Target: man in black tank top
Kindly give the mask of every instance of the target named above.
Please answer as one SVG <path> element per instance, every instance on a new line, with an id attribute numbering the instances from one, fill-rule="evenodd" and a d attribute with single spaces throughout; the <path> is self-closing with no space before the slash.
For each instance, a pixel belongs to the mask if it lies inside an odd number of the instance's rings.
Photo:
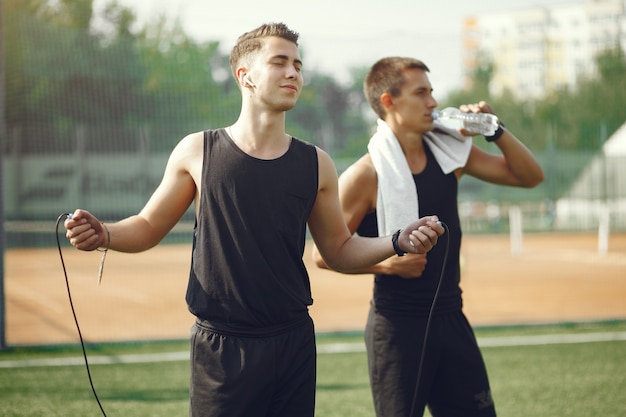
<path id="1" fill-rule="evenodd" d="M 429 254 L 393 257 L 371 267 L 352 272 L 375 274 L 374 290 L 365 335 L 371 386 L 377 417 L 421 417 L 427 405 L 433 417 L 496 416 L 486 370 L 472 330 L 463 313 L 460 283 L 460 256 L 461 232 L 457 204 L 458 181 L 462 174 L 469 174 L 483 180 L 511 186 L 532 187 L 543 181 L 542 169 L 527 148 L 510 132 L 501 125 L 495 135 L 486 139 L 496 143 L 503 155 L 490 155 L 471 143 L 474 133 L 462 129 L 457 132 L 434 124 L 432 114 L 437 105 L 427 74 L 429 70 L 423 62 L 412 58 L 392 57 L 379 60 L 369 71 L 364 84 L 365 95 L 379 118 L 377 132 L 370 141 L 369 152 L 347 169 L 339 178 L 339 193 L 344 217 L 351 232 L 364 236 L 378 236 L 389 228 L 387 224 L 408 215 L 436 214 L 447 227 L 446 244 L 439 243 Z M 460 107 L 465 111 L 493 113 L 488 105 L 483 102 Z M 320 267 L 329 267 L 314 250 L 314 258 Z"/>
<path id="2" fill-rule="evenodd" d="M 194 202 L 196 218 L 193 240 L 193 250 L 186 300 L 190 311 L 197 317 L 191 337 L 190 417 L 204 417 L 314 417 L 316 359 L 314 329 L 307 309 L 312 302 L 309 279 L 302 260 L 307 225 L 326 262 L 338 271 L 349 272 L 375 264 L 397 253 L 423 254 L 431 250 L 444 230 L 435 215 L 418 219 L 417 214 L 392 235 L 376 238 L 353 237 L 341 216 L 336 170 L 330 156 L 318 148 L 285 133 L 285 113 L 294 107 L 303 85 L 297 34 L 280 22 L 261 26 L 241 36 L 232 51 L 230 61 L 234 77 L 242 93 L 242 107 L 238 120 L 230 127 L 193 133 L 182 139 L 171 153 L 161 183 L 140 213 L 115 223 L 102 223 L 88 211 L 77 209 L 65 223 L 67 237 L 76 248 L 89 251 L 101 248 L 125 252 L 140 252 L 158 244 Z"/>

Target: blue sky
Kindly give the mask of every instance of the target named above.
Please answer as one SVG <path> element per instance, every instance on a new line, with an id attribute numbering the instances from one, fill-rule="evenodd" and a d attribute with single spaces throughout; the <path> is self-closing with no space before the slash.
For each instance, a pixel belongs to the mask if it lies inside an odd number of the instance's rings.
<path id="1" fill-rule="evenodd" d="M 384 56 L 397 55 L 410 56 L 423 60 L 431 69 L 430 77 L 436 95 L 442 97 L 448 91 L 461 86 L 462 74 L 461 28 L 464 18 L 486 12 L 512 11 L 529 7 L 579 3 L 585 0 L 483 0 L 476 2 L 465 0 L 443 0 L 426 2 L 418 0 L 317 0 L 313 1 L 247 0 L 226 1 L 204 0 L 117 0 L 135 11 L 140 22 L 151 21 L 163 13 L 171 20 L 179 18 L 187 33 L 198 41 L 219 40 L 225 53 L 230 49 L 240 34 L 266 22 L 281 21 L 300 33 L 300 43 L 305 69 L 316 69 L 335 76 L 340 81 L 346 81 L 350 67 L 368 66 Z M 96 10 L 109 0 L 94 0 Z"/>

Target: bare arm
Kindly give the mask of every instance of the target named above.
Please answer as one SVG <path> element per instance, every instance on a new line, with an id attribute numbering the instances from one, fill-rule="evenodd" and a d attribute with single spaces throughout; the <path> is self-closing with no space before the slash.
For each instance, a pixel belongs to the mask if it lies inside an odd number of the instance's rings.
<path id="1" fill-rule="evenodd" d="M 321 256 L 329 267 L 339 272 L 352 273 L 374 265 L 395 254 L 390 236 L 375 238 L 366 238 L 353 235 L 348 228 L 343 216 L 338 195 L 338 187 L 336 169 L 330 157 L 324 152 L 318 149 L 319 165 L 319 184 L 318 195 L 308 222 L 311 233 Z M 438 236 L 444 232 L 444 228 L 436 223 L 438 219 L 434 215 L 417 220 L 406 227 L 400 235 L 398 243 L 401 249 L 409 253 L 426 253 L 436 244 Z"/>
<path id="2" fill-rule="evenodd" d="M 544 177 L 543 170 L 529 149 L 511 132 L 506 129 L 501 137 L 494 142 L 503 154 L 499 155 L 487 153 L 476 146 L 472 147 L 467 163 L 462 172 L 488 182 L 503 185 L 531 188 L 542 182 Z M 485 101 L 475 104 L 460 106 L 463 111 L 494 113 L 491 108 Z"/>
<path id="3" fill-rule="evenodd" d="M 176 147 L 170 156 L 161 182 L 149 200 L 140 213 L 114 223 L 107 223 L 105 228 L 96 217 L 87 211 L 78 209 L 72 214 L 72 218 L 65 221 L 66 235 L 72 245 L 81 250 L 91 251 L 101 247 L 108 247 L 113 250 L 124 252 L 140 252 L 153 247 L 160 242 L 181 218 L 196 196 L 196 184 L 194 180 L 201 168 L 202 152 L 202 140 L 195 134 L 183 139 Z"/>
<path id="4" fill-rule="evenodd" d="M 339 178 L 339 196 L 342 213 L 351 235 L 355 233 L 365 216 L 375 210 L 377 194 L 377 175 L 368 153 L 347 169 Z M 426 254 L 408 254 L 403 257 L 391 256 L 376 264 L 351 272 L 359 274 L 395 274 L 407 278 L 417 277 L 421 275 L 427 262 Z M 318 267 L 327 269 L 329 268 L 314 244 L 312 257 Z"/>

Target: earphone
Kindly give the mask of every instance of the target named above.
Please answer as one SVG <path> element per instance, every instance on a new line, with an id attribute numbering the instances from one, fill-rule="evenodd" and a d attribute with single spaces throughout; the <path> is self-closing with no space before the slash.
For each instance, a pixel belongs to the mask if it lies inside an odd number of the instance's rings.
<path id="1" fill-rule="evenodd" d="M 252 82 L 247 74 L 243 77 L 244 82 L 245 82 L 251 87 L 256 87 L 256 85 Z"/>

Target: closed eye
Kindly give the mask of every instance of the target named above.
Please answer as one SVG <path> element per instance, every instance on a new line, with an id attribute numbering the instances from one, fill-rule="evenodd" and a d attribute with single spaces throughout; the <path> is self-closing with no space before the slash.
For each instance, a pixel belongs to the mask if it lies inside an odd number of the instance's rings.
<path id="1" fill-rule="evenodd" d="M 291 59 L 287 56 L 283 55 L 279 55 L 272 58 L 274 59 L 269 62 L 273 65 L 278 66 L 283 66 L 288 64 L 290 60 Z M 301 60 L 299 59 L 294 59 L 293 61 L 293 65 L 297 72 L 301 72 L 303 64 Z"/>

